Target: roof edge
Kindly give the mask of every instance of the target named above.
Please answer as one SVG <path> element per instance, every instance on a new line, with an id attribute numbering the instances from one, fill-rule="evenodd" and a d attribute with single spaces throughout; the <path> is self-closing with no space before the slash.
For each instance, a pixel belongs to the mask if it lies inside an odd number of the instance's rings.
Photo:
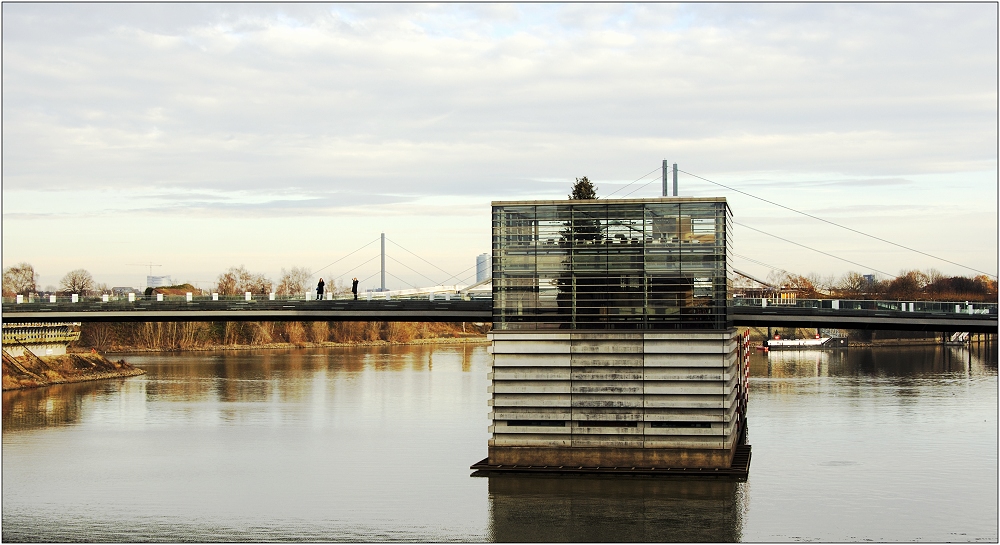
<path id="1" fill-rule="evenodd" d="M 713 202 L 722 202 L 727 203 L 726 197 L 657 197 L 653 198 L 631 199 L 598 199 L 576 200 L 569 199 L 551 200 L 522 200 L 500 201 L 491 201 L 491 206 L 538 205 L 571 204 L 625 204 L 658 203 Z"/>

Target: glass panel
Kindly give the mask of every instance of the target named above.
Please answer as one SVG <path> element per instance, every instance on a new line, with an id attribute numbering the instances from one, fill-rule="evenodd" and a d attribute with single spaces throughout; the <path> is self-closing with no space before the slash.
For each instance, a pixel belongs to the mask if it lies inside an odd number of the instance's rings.
<path id="1" fill-rule="evenodd" d="M 638 329 L 724 328 L 728 325 L 726 311 L 732 281 L 731 246 L 732 215 L 725 202 L 597 202 L 494 207 L 493 219 L 495 327 L 499 329 L 551 329 L 555 328 Z"/>

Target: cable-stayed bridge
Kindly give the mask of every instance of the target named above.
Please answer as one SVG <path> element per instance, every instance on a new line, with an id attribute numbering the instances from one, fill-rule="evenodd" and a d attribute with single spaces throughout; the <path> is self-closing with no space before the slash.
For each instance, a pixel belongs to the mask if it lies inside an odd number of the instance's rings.
<path id="1" fill-rule="evenodd" d="M 355 320 L 478 322 L 493 321 L 492 290 L 487 281 L 472 284 L 476 265 L 454 275 L 382 234 L 313 273 L 310 282 L 326 275 L 329 289 L 322 300 L 310 300 L 310 287 L 300 285 L 296 296 L 283 296 L 271 293 L 230 296 L 194 296 L 104 296 L 99 299 L 71 296 L 23 300 L 3 299 L 3 321 L 15 323 L 77 321 L 322 321 Z M 997 305 L 993 303 L 814 299 L 770 300 L 766 298 L 735 297 L 728 301 L 727 309 L 732 325 L 825 328 L 987 332 L 997 332 Z M 673 196 L 677 197 L 677 176 L 679 172 L 808 217 L 895 246 L 982 273 L 974 269 L 794 209 L 678 169 L 673 164 Z M 429 282 L 422 287 L 406 281 L 387 270 L 387 260 Z M 859 266 L 865 266 L 734 221 L 738 225 Z M 359 277 L 360 300 L 344 293 L 344 279 Z M 668 164 L 664 160 L 661 175 L 663 196 L 669 195 Z M 386 286 L 387 275 L 409 288 L 390 290 Z M 387 242 L 400 250 L 399 255 L 410 260 L 410 264 L 385 251 Z M 697 321 L 698 316 L 677 316 L 678 328 L 690 327 L 686 320 Z M 615 192 L 625 190 L 660 170 L 656 169 Z M 653 179 L 623 195 L 624 198 L 658 180 Z M 368 282 L 377 276 L 380 280 L 378 288 L 367 288 Z M 414 258 L 424 270 L 434 269 L 428 274 L 411 266 Z M 361 253 L 380 242 L 380 252 Z M 770 267 L 760 262 L 734 253 L 736 257 Z M 762 283 L 744 272 L 732 271 Z M 377 259 L 381 267 L 373 268 Z"/>

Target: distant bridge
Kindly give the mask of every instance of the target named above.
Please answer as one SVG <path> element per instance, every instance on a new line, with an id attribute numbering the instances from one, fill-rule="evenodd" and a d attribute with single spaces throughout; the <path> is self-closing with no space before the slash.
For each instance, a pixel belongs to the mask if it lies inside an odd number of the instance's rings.
<path id="1" fill-rule="evenodd" d="M 127 300 L 80 300 L 74 303 L 67 298 L 20 303 L 3 302 L 2 321 L 10 323 L 79 322 L 172 322 L 195 321 L 417 321 L 440 322 L 489 322 L 493 320 L 491 297 L 447 296 L 439 294 L 433 297 L 360 300 L 339 299 L 311 301 L 300 298 L 226 298 L 194 297 L 189 301 L 182 296 L 159 301 L 147 299 Z M 729 308 L 735 326 L 900 330 L 949 332 L 996 333 L 998 329 L 998 304 L 992 303 L 800 299 L 789 301 L 743 298 L 733 298 Z"/>

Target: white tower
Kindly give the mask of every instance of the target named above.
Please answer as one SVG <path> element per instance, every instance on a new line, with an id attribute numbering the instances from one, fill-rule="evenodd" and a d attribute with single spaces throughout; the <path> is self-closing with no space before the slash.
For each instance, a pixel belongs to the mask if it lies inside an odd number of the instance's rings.
<path id="1" fill-rule="evenodd" d="M 492 260 L 490 254 L 484 253 L 477 256 L 476 263 L 476 284 L 492 277 Z"/>

